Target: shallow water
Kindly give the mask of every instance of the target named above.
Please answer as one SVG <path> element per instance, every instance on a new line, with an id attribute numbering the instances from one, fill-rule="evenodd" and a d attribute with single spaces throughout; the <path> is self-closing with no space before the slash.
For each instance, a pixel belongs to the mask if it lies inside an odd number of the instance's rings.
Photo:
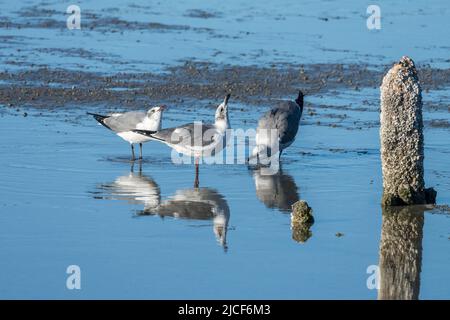
<path id="1" fill-rule="evenodd" d="M 378 291 L 367 289 L 367 267 L 379 264 L 382 214 L 380 206 L 381 178 L 377 127 L 359 130 L 303 123 L 297 140 L 283 155 L 282 174 L 271 177 L 262 177 L 244 165 L 200 165 L 200 190 L 193 190 L 194 165 L 173 165 L 168 147 L 155 142 L 144 145 L 144 160 L 131 168 L 127 144 L 80 111 L 67 110 L 54 113 L 31 111 L 27 117 L 13 111 L 3 112 L 0 121 L 1 168 L 0 263 L 0 297 L 15 298 L 353 298 L 375 299 Z M 448 298 L 450 294 L 447 266 L 450 256 L 449 214 L 424 212 L 423 237 L 417 237 L 423 249 L 414 261 L 421 265 L 419 298 Z M 438 203 L 448 203 L 450 199 L 447 129 L 426 129 L 426 182 L 438 189 Z M 292 238 L 288 207 L 298 199 L 305 199 L 313 209 L 315 222 L 311 229 L 312 236 L 302 244 Z M 82 272 L 82 291 L 65 289 L 66 267 L 72 264 L 80 265 Z M 168 109 L 164 126 L 172 126 L 188 115 L 188 111 Z M 231 122 L 234 127 L 250 127 L 239 119 L 240 107 L 250 114 L 246 106 L 231 105 Z M 200 117 L 212 116 L 212 111 L 205 109 Z"/>
<path id="2" fill-rule="evenodd" d="M 450 297 L 450 221 L 448 212 L 412 210 L 396 219 L 381 210 L 381 170 L 379 150 L 379 89 L 362 87 L 357 90 L 324 91 L 308 97 L 297 141 L 283 153 L 281 174 L 268 177 L 241 164 L 200 166 L 200 189 L 194 189 L 194 165 L 173 165 L 168 147 L 155 142 L 144 145 L 144 161 L 130 164 L 129 145 L 85 115 L 86 110 L 102 113 L 123 109 L 119 102 L 112 105 L 95 102 L 91 105 L 71 103 L 71 108 L 34 109 L 20 103 L 11 108 L 0 105 L 0 298 L 210 298 L 290 298 L 376 299 L 388 292 L 426 299 Z M 82 31 L 70 31 L 65 28 L 65 10 L 72 1 L 42 2 L 32 0 L 20 4 L 0 0 L 0 15 L 9 19 L 11 26 L 0 25 L 2 44 L 0 63 L 3 70 L 15 71 L 43 66 L 94 71 L 102 73 L 164 71 L 186 59 L 224 64 L 269 66 L 280 63 L 365 63 L 381 69 L 406 53 L 422 64 L 428 63 L 437 68 L 448 68 L 449 26 L 447 1 L 411 1 L 399 3 L 387 1 L 382 4 L 382 31 L 371 32 L 366 29 L 366 3 L 358 1 L 275 1 L 265 6 L 238 1 L 172 1 L 96 1 L 82 4 Z M 439 86 L 424 94 L 426 185 L 436 187 L 439 204 L 450 204 L 449 126 L 432 126 L 432 120 L 449 120 L 450 90 Z M 212 119 L 214 111 L 208 103 L 187 97 L 185 105 L 167 110 L 163 126 L 167 127 L 198 119 Z M 315 220 L 309 238 L 301 243 L 295 230 L 291 230 L 289 208 L 298 199 L 306 200 L 312 208 Z M 252 128 L 267 106 L 244 105 L 230 101 L 230 117 L 233 128 Z M 66 285 L 66 267 L 79 264 L 82 274 L 82 290 L 67 290 Z M 367 267 L 379 264 L 382 280 L 380 292 L 367 286 Z M 110 18 L 119 18 L 130 24 L 116 23 Z M 23 81 L 22 86 L 43 84 Z M 401 234 L 411 234 L 405 242 Z M 162 24 L 143 27 L 142 23 Z"/>

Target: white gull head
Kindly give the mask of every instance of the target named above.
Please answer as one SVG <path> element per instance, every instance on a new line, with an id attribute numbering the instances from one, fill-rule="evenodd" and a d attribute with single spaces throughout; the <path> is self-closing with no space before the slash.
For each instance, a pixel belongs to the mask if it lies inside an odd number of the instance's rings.
<path id="1" fill-rule="evenodd" d="M 228 111 L 227 107 L 228 105 L 228 101 L 230 97 L 230 94 L 227 94 L 224 100 L 218 107 L 215 114 L 215 124 L 216 128 L 220 131 L 224 131 L 229 128 L 229 124 Z"/>
<path id="2" fill-rule="evenodd" d="M 146 119 L 144 120 L 145 124 L 145 129 L 153 131 L 157 131 L 161 130 L 162 116 L 163 111 L 167 108 L 165 105 L 160 105 L 162 106 L 157 106 L 152 108 L 148 110 Z"/>

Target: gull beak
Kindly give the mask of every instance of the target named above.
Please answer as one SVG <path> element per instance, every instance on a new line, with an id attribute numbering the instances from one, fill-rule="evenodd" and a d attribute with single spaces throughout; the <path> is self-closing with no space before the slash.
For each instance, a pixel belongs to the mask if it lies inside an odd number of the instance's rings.
<path id="1" fill-rule="evenodd" d="M 225 106 L 227 106 L 229 98 L 230 98 L 231 94 L 227 94 L 225 98 L 223 103 L 224 103 Z"/>
<path id="2" fill-rule="evenodd" d="M 159 106 L 159 111 L 165 111 L 168 107 L 166 105 L 163 105 Z"/>

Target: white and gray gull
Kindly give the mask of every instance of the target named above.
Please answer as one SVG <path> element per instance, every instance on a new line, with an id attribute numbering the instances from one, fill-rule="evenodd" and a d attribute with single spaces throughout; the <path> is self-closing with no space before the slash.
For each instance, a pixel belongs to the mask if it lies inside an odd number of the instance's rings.
<path id="1" fill-rule="evenodd" d="M 203 156 L 212 156 L 222 150 L 226 144 L 226 132 L 229 128 L 228 107 L 227 109 L 230 94 L 227 94 L 223 102 L 217 108 L 215 115 L 215 119 L 214 123 L 208 123 L 198 122 L 190 123 L 176 127 L 163 129 L 155 133 L 145 129 L 135 129 L 133 132 L 159 141 L 167 145 L 179 153 L 195 158 L 196 173 L 194 186 L 198 187 L 198 172 L 199 158 Z"/>
<path id="2" fill-rule="evenodd" d="M 281 157 L 283 150 L 290 146 L 295 140 L 296 135 L 298 131 L 300 120 L 303 110 L 303 92 L 299 91 L 298 96 L 295 101 L 285 100 L 281 101 L 272 109 L 264 114 L 259 120 L 256 135 L 256 145 L 251 154 L 249 160 L 255 158 L 260 159 L 268 157 L 269 158 L 279 152 L 279 157 Z M 276 135 L 272 136 L 272 132 L 276 132 Z"/>
<path id="3" fill-rule="evenodd" d="M 131 161 L 135 161 L 134 144 L 139 143 L 140 149 L 140 155 L 139 159 L 142 159 L 142 144 L 153 139 L 152 137 L 146 136 L 133 132 L 134 129 L 140 129 L 155 133 L 161 129 L 162 118 L 162 114 L 166 107 L 167 106 L 161 105 L 152 108 L 146 112 L 142 112 L 134 111 L 122 113 L 115 113 L 108 115 L 102 115 L 88 112 L 88 114 L 93 116 L 100 124 L 116 133 L 121 138 L 130 143 L 132 155 Z"/>

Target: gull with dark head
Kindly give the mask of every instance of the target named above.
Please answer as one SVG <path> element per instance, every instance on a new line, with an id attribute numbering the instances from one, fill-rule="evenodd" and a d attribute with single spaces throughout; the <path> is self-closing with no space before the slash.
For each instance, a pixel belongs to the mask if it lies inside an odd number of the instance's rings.
<path id="1" fill-rule="evenodd" d="M 194 184 L 197 188 L 199 184 L 198 180 L 199 158 L 205 156 L 212 156 L 217 152 L 221 151 L 226 146 L 226 132 L 230 125 L 228 115 L 228 102 L 231 94 L 227 94 L 223 102 L 218 106 L 216 110 L 214 123 L 208 123 L 198 122 L 190 123 L 176 127 L 168 128 L 160 130 L 156 133 L 145 129 L 136 129 L 132 131 L 143 136 L 157 140 L 167 145 L 179 153 L 195 158 L 196 172 L 196 176 Z"/>
<path id="2" fill-rule="evenodd" d="M 133 132 L 136 129 L 140 129 L 155 133 L 161 129 L 162 118 L 162 114 L 166 107 L 167 106 L 161 105 L 152 108 L 146 112 L 142 112 L 134 111 L 122 113 L 115 113 L 108 115 L 102 115 L 88 112 L 88 114 L 93 116 L 100 124 L 116 133 L 121 138 L 130 143 L 131 147 L 132 155 L 131 161 L 135 161 L 134 144 L 139 143 L 140 149 L 140 155 L 139 159 L 142 159 L 142 144 L 148 141 L 153 140 L 152 137 L 146 136 Z"/>
<path id="3" fill-rule="evenodd" d="M 264 114 L 259 120 L 256 135 L 256 146 L 253 150 L 249 160 L 257 157 L 258 160 L 266 157 L 270 158 L 278 152 L 279 157 L 281 157 L 282 152 L 294 142 L 298 130 L 303 108 L 303 92 L 299 91 L 298 95 L 295 101 L 285 100 L 280 102 L 272 109 Z M 272 129 L 277 131 L 276 137 L 272 138 L 271 133 Z"/>

